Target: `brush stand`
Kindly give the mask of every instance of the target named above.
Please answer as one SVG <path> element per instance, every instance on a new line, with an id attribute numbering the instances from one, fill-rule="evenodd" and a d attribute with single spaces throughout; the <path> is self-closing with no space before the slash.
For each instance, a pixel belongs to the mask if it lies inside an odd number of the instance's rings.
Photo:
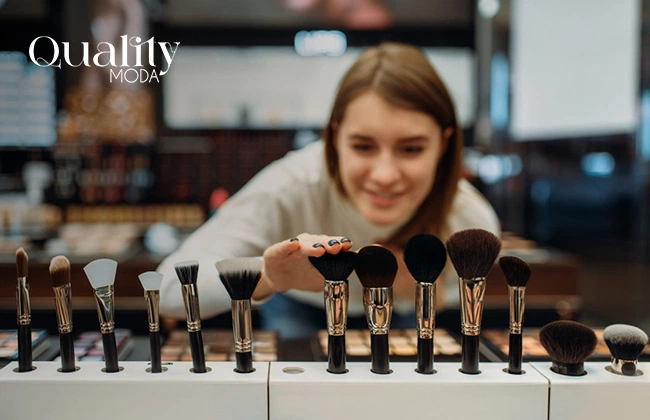
<path id="1" fill-rule="evenodd" d="M 459 372 L 460 363 L 434 363 L 436 374 L 428 375 L 415 373 L 416 363 L 391 363 L 392 374 L 382 375 L 370 372 L 370 363 L 347 363 L 348 374 L 331 374 L 326 371 L 327 364 L 320 362 L 273 362 L 270 367 L 269 386 L 269 419 L 307 419 L 314 420 L 335 418 L 339 420 L 370 418 L 374 420 L 411 418 L 418 419 L 465 419 L 498 420 L 509 419 L 548 420 L 548 380 L 529 365 L 524 364 L 525 375 L 511 375 L 502 371 L 508 365 L 503 363 L 484 363 L 480 365 L 481 374 L 469 375 Z"/>
<path id="2" fill-rule="evenodd" d="M 145 371 L 149 366 L 147 362 L 132 362 L 120 361 L 121 372 L 103 374 L 104 362 L 77 362 L 78 371 L 71 373 L 56 372 L 61 363 L 53 362 L 34 362 L 35 370 L 16 374 L 17 362 L 11 363 L 0 371 L 0 418 L 18 420 L 38 419 L 59 420 L 92 419 L 96 420 L 141 419 L 173 420 L 186 419 L 267 419 L 268 363 L 254 363 L 255 373 L 241 374 L 234 372 L 235 362 L 206 363 L 210 372 L 202 374 L 191 374 L 192 362 L 176 362 L 164 364 L 165 372 L 152 374 Z"/>
<path id="3" fill-rule="evenodd" d="M 549 412 L 549 419 L 555 420 L 647 418 L 648 406 L 648 396 L 650 396 L 650 363 L 644 362 L 638 364 L 636 370 L 644 373 L 638 376 L 625 376 L 613 373 L 605 369 L 611 364 L 607 362 L 585 362 L 585 369 L 587 375 L 574 377 L 557 374 L 550 369 L 551 363 L 536 362 L 531 364 L 536 370 L 549 379 L 550 385 Z"/>

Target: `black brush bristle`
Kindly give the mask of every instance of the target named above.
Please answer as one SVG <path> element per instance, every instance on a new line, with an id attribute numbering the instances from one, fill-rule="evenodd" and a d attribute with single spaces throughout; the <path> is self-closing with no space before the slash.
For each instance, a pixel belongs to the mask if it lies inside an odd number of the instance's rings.
<path id="1" fill-rule="evenodd" d="M 259 258 L 250 257 L 248 258 L 237 258 L 222 260 L 216 263 L 215 265 L 219 273 L 219 277 L 232 300 L 244 300 L 251 299 L 253 293 L 260 279 L 263 265 L 263 261 Z"/>
<path id="2" fill-rule="evenodd" d="M 499 264 L 504 274 L 509 286 L 518 287 L 526 287 L 531 275 L 531 268 L 527 263 L 519 258 L 512 256 L 504 256 L 499 259 Z"/>
<path id="3" fill-rule="evenodd" d="M 449 257 L 459 277 L 469 279 L 486 277 L 499 254 L 501 247 L 501 242 L 498 237 L 491 233 L 482 229 L 467 229 L 455 233 L 446 241 L 446 246 Z"/>
<path id="4" fill-rule="evenodd" d="M 187 261 L 173 265 L 180 282 L 185 285 L 190 284 L 194 284 L 197 282 L 199 265 L 197 261 Z"/>
<path id="5" fill-rule="evenodd" d="M 593 330 L 582 324 L 575 321 L 555 321 L 548 324 L 541 328 L 539 335 L 540 342 L 554 362 L 565 364 L 574 364 L 583 363 L 594 351 L 597 344 L 597 338 Z"/>
<path id="6" fill-rule="evenodd" d="M 404 261 L 409 271 L 416 281 L 422 283 L 434 283 L 440 275 L 444 268 L 447 260 L 447 254 L 445 246 L 439 238 L 430 234 L 420 234 L 412 237 L 408 241 L 404 250 Z"/>
<path id="7" fill-rule="evenodd" d="M 358 277 L 364 288 L 381 288 L 392 287 L 397 273 L 398 267 L 397 259 L 390 250 L 381 246 L 371 245 L 363 248 L 358 251 L 359 259 L 356 269 Z"/>
<path id="8" fill-rule="evenodd" d="M 603 337 L 613 357 L 622 360 L 637 360 L 644 348 L 648 342 L 648 336 L 644 331 L 637 327 L 631 325 L 621 324 L 615 324 L 607 327 L 603 333 Z"/>
<path id="9" fill-rule="evenodd" d="M 332 254 L 326 253 L 320 257 L 309 257 L 310 262 L 320 273 L 326 280 L 341 281 L 347 280 L 348 278 L 355 269 L 358 261 L 358 256 L 356 252 L 350 251 L 345 252 L 340 252 L 337 254 Z"/>

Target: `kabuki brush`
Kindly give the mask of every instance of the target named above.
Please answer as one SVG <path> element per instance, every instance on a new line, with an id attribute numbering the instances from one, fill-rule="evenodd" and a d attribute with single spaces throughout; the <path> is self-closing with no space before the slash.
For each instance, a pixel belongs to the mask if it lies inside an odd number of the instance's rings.
<path id="1" fill-rule="evenodd" d="M 141 274 L 138 276 L 144 290 L 144 297 L 147 304 L 149 331 L 151 366 L 151 373 L 160 373 L 163 371 L 161 357 L 161 342 L 159 316 L 160 288 L 164 276 L 158 272 L 150 271 Z"/>
<path id="2" fill-rule="evenodd" d="M 551 322 L 540 329 L 539 338 L 540 342 L 549 355 L 552 361 L 551 370 L 559 374 L 569 376 L 581 376 L 586 374 L 584 367 L 584 362 L 595 350 L 597 343 L 597 338 L 593 330 L 582 324 L 577 322 L 564 320 Z"/>
<path id="3" fill-rule="evenodd" d="M 648 336 L 644 331 L 637 327 L 624 324 L 615 324 L 606 327 L 603 333 L 603 337 L 612 355 L 611 368 L 613 372 L 627 376 L 634 376 L 637 372 L 636 368 L 638 359 L 644 348 L 648 342 Z"/>
<path id="4" fill-rule="evenodd" d="M 102 335 L 103 347 L 105 362 L 105 372 L 110 373 L 119 372 L 114 320 L 114 284 L 117 267 L 117 262 L 109 259 L 98 259 L 90 263 L 84 267 L 84 271 L 95 292 L 95 297 L 100 324 L 100 330 Z"/>
<path id="5" fill-rule="evenodd" d="M 250 257 L 228 259 L 219 261 L 215 265 L 219 273 L 219 277 L 232 300 L 232 317 L 235 353 L 236 357 L 236 372 L 243 373 L 250 373 L 254 371 L 252 353 L 252 331 L 251 298 L 260 279 L 263 265 L 263 259 Z"/>
<path id="6" fill-rule="evenodd" d="M 433 366 L 436 295 L 436 281 L 445 267 L 447 256 L 445 247 L 441 240 L 434 235 L 426 234 L 421 234 L 412 237 L 408 242 L 404 250 L 404 260 L 407 267 L 416 282 L 415 305 L 417 324 L 418 341 L 417 346 L 417 372 L 423 374 L 431 374 L 435 372 Z"/>
<path id="7" fill-rule="evenodd" d="M 33 370 L 32 363 L 31 319 L 30 296 L 28 278 L 28 256 L 23 248 L 19 248 L 16 252 L 17 282 L 16 296 L 17 310 L 18 340 L 18 372 L 27 372 Z"/>
<path id="8" fill-rule="evenodd" d="M 70 275 L 70 264 L 67 258 L 63 256 L 56 256 L 50 261 L 49 271 L 53 286 L 60 345 L 61 363 L 61 372 L 73 372 L 76 370 L 74 348 L 72 316 L 72 301 Z"/>
<path id="9" fill-rule="evenodd" d="M 446 243 L 447 252 L 459 277 L 459 292 L 461 311 L 461 329 L 462 337 L 461 341 L 462 353 L 461 372 L 468 374 L 479 374 L 479 340 L 483 310 L 486 281 L 486 277 L 498 256 L 501 246 L 500 240 L 493 234 L 481 229 L 468 229 L 457 232 L 450 237 Z"/>
<path id="10" fill-rule="evenodd" d="M 531 270 L 529 265 L 524 261 L 516 257 L 508 256 L 499 258 L 499 263 L 508 283 L 509 305 L 509 326 L 510 330 L 509 341 L 509 358 L 508 373 L 515 374 L 522 374 L 522 330 L 525 305 L 525 292 L 527 283 L 531 275 Z"/>
<path id="11" fill-rule="evenodd" d="M 393 285 L 398 269 L 397 260 L 391 251 L 383 247 L 371 245 L 363 248 L 358 252 L 359 260 L 357 264 L 356 271 L 363 288 L 363 300 L 365 312 L 371 336 L 371 372 L 379 374 L 387 374 L 391 373 L 389 365 L 389 332 L 393 306 Z"/>
<path id="12" fill-rule="evenodd" d="M 174 268 L 181 284 L 186 313 L 187 327 L 189 333 L 191 353 L 192 357 L 194 373 L 207 373 L 201 329 L 201 324 L 199 302 L 197 283 L 199 265 L 197 261 L 189 261 L 175 264 Z"/>
<path id="13" fill-rule="evenodd" d="M 357 266 L 358 256 L 355 252 L 348 251 L 335 254 L 327 253 L 320 257 L 308 257 L 311 263 L 325 279 L 324 288 L 324 298 L 328 336 L 328 372 L 338 374 L 347 372 L 346 363 L 346 347 L 345 336 L 347 321 L 349 292 L 348 287 L 348 278 Z"/>

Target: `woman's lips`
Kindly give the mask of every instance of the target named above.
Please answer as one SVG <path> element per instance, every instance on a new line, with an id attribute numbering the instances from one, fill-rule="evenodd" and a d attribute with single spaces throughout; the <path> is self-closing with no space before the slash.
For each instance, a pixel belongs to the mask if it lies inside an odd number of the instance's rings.
<path id="1" fill-rule="evenodd" d="M 388 207 L 392 206 L 398 202 L 404 195 L 404 193 L 377 193 L 365 190 L 365 192 L 368 196 L 374 205 L 380 207 Z"/>

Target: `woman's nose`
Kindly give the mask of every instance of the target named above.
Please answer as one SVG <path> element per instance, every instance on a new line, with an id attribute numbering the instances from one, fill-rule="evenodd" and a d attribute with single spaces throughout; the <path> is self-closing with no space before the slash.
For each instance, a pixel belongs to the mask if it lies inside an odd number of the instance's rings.
<path id="1" fill-rule="evenodd" d="M 381 186 L 387 186 L 396 183 L 400 177 L 400 171 L 398 163 L 392 156 L 380 156 L 375 162 L 370 175 L 371 181 Z"/>

